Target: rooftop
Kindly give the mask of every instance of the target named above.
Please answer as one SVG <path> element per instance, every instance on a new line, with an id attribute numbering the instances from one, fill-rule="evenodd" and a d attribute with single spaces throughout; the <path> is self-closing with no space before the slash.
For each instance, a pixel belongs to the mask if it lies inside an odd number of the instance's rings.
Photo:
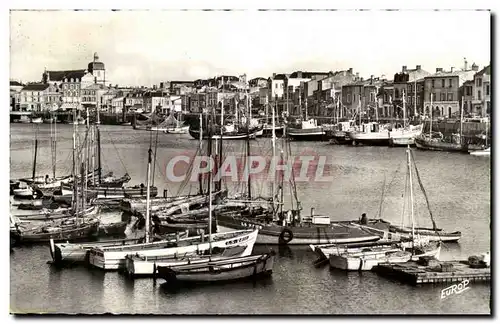
<path id="1" fill-rule="evenodd" d="M 48 84 L 40 83 L 35 83 L 33 84 L 29 84 L 22 89 L 24 91 L 43 91 L 49 87 L 49 85 Z"/>
<path id="2" fill-rule="evenodd" d="M 69 79 L 73 78 L 74 79 L 80 79 L 86 74 L 86 70 L 82 69 L 80 70 L 75 70 L 55 71 L 47 71 L 43 74 L 48 76 L 48 80 L 46 81 L 62 81 L 66 78 Z"/>

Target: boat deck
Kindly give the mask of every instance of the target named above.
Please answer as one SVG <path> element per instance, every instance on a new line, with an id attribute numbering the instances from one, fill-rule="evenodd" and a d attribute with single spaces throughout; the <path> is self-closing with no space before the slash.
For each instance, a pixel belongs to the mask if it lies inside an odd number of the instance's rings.
<path id="1" fill-rule="evenodd" d="M 467 261 L 459 261 L 439 262 L 435 265 L 427 265 L 429 266 L 420 265 L 414 261 L 404 263 L 394 264 L 387 263 L 379 264 L 374 270 L 378 274 L 385 277 L 397 279 L 405 283 L 416 285 L 438 283 L 447 282 L 445 283 L 460 282 L 467 279 L 472 282 L 481 281 L 491 281 L 491 267 L 478 268 L 469 266 Z"/>

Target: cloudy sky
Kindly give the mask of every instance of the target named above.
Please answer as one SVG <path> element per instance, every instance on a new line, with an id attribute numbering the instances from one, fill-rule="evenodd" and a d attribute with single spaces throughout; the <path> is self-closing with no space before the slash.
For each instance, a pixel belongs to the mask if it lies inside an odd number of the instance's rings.
<path id="1" fill-rule="evenodd" d="M 105 65 L 110 83 L 122 85 L 149 85 L 168 80 L 189 80 L 209 77 L 222 73 L 236 75 L 246 73 L 251 77 L 261 76 L 267 77 L 274 73 L 290 73 L 297 70 L 308 71 L 332 71 L 352 68 L 363 77 L 386 75 L 390 77 L 404 65 L 411 69 L 418 64 L 431 73 L 437 68 L 462 67 L 464 57 L 482 67 L 490 62 L 490 13 L 485 11 L 231 11 L 12 11 L 10 17 L 10 78 L 24 81 L 40 80 L 43 69 L 57 70 L 86 68 L 96 51 Z"/>

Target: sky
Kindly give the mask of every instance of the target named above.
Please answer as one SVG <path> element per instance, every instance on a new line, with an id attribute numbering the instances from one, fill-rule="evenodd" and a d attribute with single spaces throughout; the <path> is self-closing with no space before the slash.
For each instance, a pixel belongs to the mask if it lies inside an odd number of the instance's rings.
<path id="1" fill-rule="evenodd" d="M 245 73 L 250 77 L 268 77 L 275 73 L 291 73 L 295 71 L 336 71 L 351 68 L 365 78 L 384 75 L 389 79 L 405 65 L 411 69 L 420 64 L 425 71 L 434 72 L 437 66 L 449 71 L 450 67 L 462 68 L 465 57 L 470 65 L 474 62 L 482 67 L 490 63 L 490 13 L 486 11 L 408 11 L 263 11 L 251 10 L 229 11 L 174 10 L 128 11 L 76 11 L 64 10 L 60 11 L 10 11 L 10 79 L 24 81 L 39 81 L 44 70 L 85 69 L 96 51 L 106 67 L 106 73 L 109 83 L 125 86 L 151 85 L 170 80 L 191 80 L 223 74 L 240 75 Z"/>

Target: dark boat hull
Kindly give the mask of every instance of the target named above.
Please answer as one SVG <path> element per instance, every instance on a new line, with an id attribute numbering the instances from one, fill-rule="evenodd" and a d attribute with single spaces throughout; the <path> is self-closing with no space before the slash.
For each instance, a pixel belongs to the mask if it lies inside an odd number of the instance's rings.
<path id="1" fill-rule="evenodd" d="M 382 235 L 358 228 L 347 226 L 312 225 L 308 226 L 281 226 L 273 224 L 268 224 L 247 219 L 225 215 L 217 215 L 217 224 L 222 229 L 229 229 L 236 230 L 254 228 L 259 228 L 256 244 L 302 245 L 335 243 L 339 244 L 348 243 L 369 242 L 378 241 Z"/>
<path id="2" fill-rule="evenodd" d="M 47 233 L 31 233 L 23 234 L 16 231 L 10 230 L 11 237 L 15 243 L 15 245 L 31 244 L 42 243 L 48 243 L 51 239 L 56 240 L 70 240 L 74 241 L 81 240 L 88 240 L 94 237 L 97 237 L 99 229 L 99 222 L 92 222 L 83 225 L 79 225 L 66 228 L 59 232 Z"/>
<path id="3" fill-rule="evenodd" d="M 254 139 L 259 135 L 257 134 L 263 130 L 262 126 L 257 128 L 251 129 L 249 133 L 245 131 L 228 133 L 223 134 L 222 137 L 223 140 L 246 140 L 247 138 Z M 200 137 L 200 130 L 196 129 L 189 128 L 189 134 L 195 139 L 199 139 Z M 220 134 L 214 134 L 213 136 L 212 134 L 212 139 L 217 139 L 221 137 Z M 203 139 L 208 139 L 208 135 L 205 130 L 203 134 Z"/>

